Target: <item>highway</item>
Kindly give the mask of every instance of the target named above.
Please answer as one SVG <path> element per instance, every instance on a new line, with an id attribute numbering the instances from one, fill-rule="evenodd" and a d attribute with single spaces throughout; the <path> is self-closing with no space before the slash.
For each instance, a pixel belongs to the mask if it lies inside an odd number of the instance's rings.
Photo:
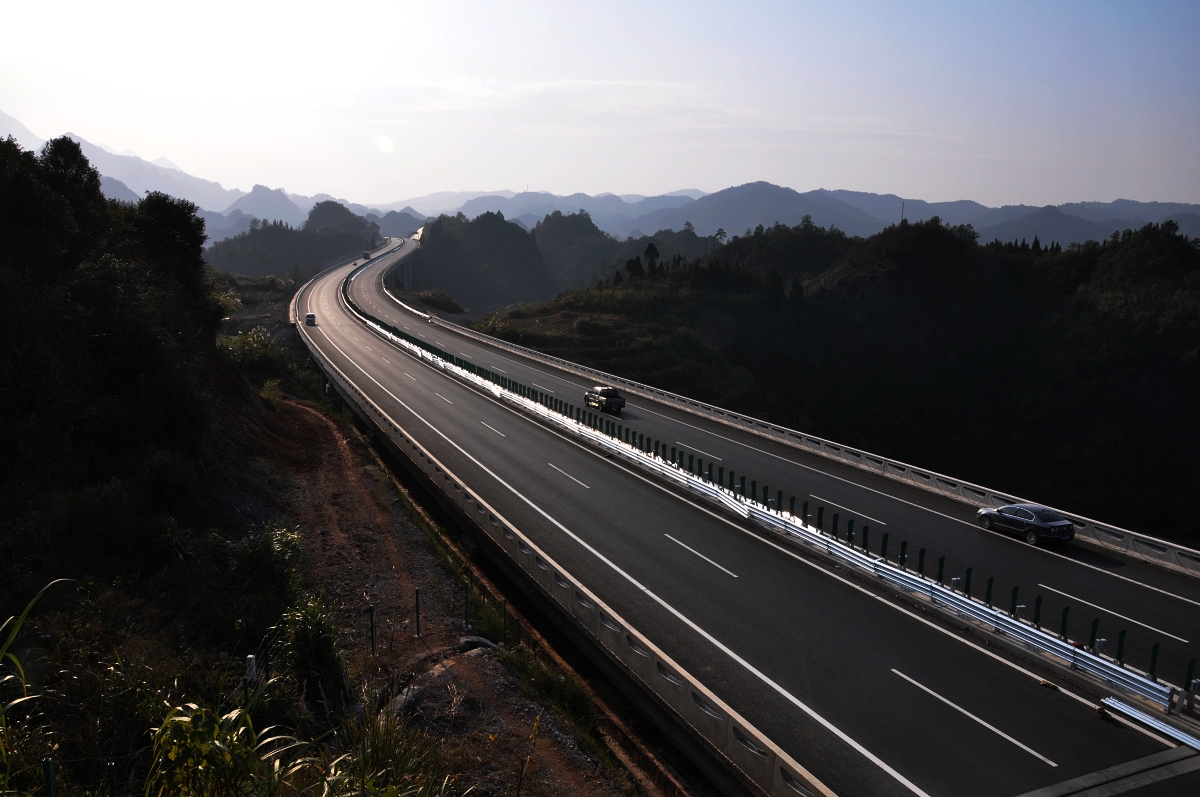
<path id="1" fill-rule="evenodd" d="M 1125 722 L 1098 719 L 1092 698 L 1070 689 L 1046 689 L 1034 671 L 844 577 L 833 567 L 810 561 L 586 448 L 414 358 L 364 327 L 342 306 L 338 290 L 354 265 L 318 277 L 298 298 L 298 314 L 316 312 L 318 325 L 304 328 L 314 345 L 408 432 L 568 571 L 840 795 L 1014 795 L 1162 752 L 1172 745 Z M 1075 637 L 1091 616 L 1066 593 L 1132 619 L 1100 614 L 1104 631 L 1126 622 L 1131 662 L 1142 640 L 1162 639 L 1160 672 L 1170 678 L 1169 662 L 1195 647 L 1200 590 L 1182 578 L 1087 551 L 1045 552 L 976 528 L 968 507 L 813 457 L 637 398 L 627 409 L 621 423 L 798 497 L 872 526 L 872 536 L 888 531 L 894 551 L 907 538 L 913 562 L 918 546 L 948 557 L 947 579 L 973 564 L 977 596 L 988 575 L 995 574 L 997 603 L 1005 603 L 1012 583 L 1022 584 L 1022 602 L 1031 604 L 1034 591 L 1046 594 L 1042 617 L 1058 619 L 1054 607 L 1071 602 Z M 355 300 L 370 312 L 457 355 L 580 405 L 582 381 L 423 322 L 388 299 L 381 290 L 382 273 L 415 246 L 405 243 L 363 271 L 352 284 Z M 1185 793 L 1199 784 L 1194 773 L 1158 783 L 1156 794 Z"/>

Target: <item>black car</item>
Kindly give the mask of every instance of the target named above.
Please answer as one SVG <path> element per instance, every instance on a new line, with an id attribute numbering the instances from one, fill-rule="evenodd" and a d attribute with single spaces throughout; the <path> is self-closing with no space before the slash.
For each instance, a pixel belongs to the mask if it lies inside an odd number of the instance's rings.
<path id="1" fill-rule="evenodd" d="M 1037 504 L 1023 503 L 994 508 L 986 507 L 978 510 L 977 517 L 979 523 L 983 528 L 1016 533 L 1024 538 L 1027 543 L 1034 545 L 1044 542 L 1063 542 L 1072 540 L 1075 535 L 1074 523 L 1053 510 Z"/>
<path id="2" fill-rule="evenodd" d="M 615 388 L 607 386 L 595 386 L 585 391 L 585 405 L 603 411 L 610 411 L 618 414 L 625 405 L 625 400 Z"/>

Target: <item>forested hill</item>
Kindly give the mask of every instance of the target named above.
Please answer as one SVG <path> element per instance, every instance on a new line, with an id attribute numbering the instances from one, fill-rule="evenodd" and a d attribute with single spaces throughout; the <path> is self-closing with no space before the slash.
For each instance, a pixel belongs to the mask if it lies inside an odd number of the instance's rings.
<path id="1" fill-rule="evenodd" d="M 412 256 L 414 287 L 419 290 L 444 290 L 470 309 L 489 310 L 512 303 L 546 300 L 558 291 L 538 249 L 533 235 L 506 221 L 502 214 L 488 212 L 468 221 L 464 215 L 442 216 L 424 226 L 420 249 Z"/>
<path id="2" fill-rule="evenodd" d="M 895 226 L 862 240 L 804 222 L 794 227 L 779 225 L 736 238 L 708 259 L 667 259 L 649 276 L 562 294 L 554 301 L 493 315 L 484 330 L 569 359 L 875 452 L 1160 536 L 1200 541 L 1200 523 L 1192 507 L 1200 466 L 1193 455 L 1200 432 L 1200 249 L 1169 221 L 1071 248 L 993 244 L 981 247 L 971 226 L 949 227 L 936 220 Z"/>
<path id="3" fill-rule="evenodd" d="M 313 206 L 302 229 L 296 229 L 283 222 L 262 222 L 252 220 L 248 231 L 217 242 L 205 251 L 204 257 L 210 267 L 218 271 L 250 276 L 290 276 L 299 282 L 309 278 L 324 268 L 361 251 L 379 240 L 379 225 L 354 214 L 338 202 L 326 201 Z"/>

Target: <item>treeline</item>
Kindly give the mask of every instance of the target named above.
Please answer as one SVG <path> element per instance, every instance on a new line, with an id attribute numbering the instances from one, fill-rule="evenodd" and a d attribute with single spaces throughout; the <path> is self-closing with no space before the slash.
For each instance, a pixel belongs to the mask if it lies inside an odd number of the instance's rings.
<path id="1" fill-rule="evenodd" d="M 302 228 L 298 230 L 281 221 L 259 223 L 254 219 L 248 231 L 216 243 L 204 252 L 205 261 L 213 270 L 249 276 L 288 275 L 300 283 L 325 268 L 364 250 L 379 240 L 379 225 L 354 214 L 338 202 L 326 201 L 315 205 Z"/>
<path id="2" fill-rule="evenodd" d="M 1170 222 L 1125 231 L 1107 240 L 1067 248 L 979 243 L 971 226 L 949 227 L 936 220 L 895 225 L 865 240 L 805 223 L 764 228 L 733 238 L 708 258 L 648 258 L 646 252 L 594 288 L 565 293 L 553 301 L 492 316 L 485 331 L 579 362 L 963 478 L 1161 536 L 1197 541 L 1200 529 L 1189 498 L 1200 471 L 1191 453 L 1200 433 L 1200 250 Z"/>

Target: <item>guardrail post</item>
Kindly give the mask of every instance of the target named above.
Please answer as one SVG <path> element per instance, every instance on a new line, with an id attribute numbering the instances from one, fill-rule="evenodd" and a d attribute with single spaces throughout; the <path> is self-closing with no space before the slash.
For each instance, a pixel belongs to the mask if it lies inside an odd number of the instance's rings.
<path id="1" fill-rule="evenodd" d="M 969 567 L 965 571 L 963 585 L 963 592 L 968 598 L 971 597 L 971 583 L 973 568 Z"/>
<path id="2" fill-rule="evenodd" d="M 816 528 L 819 532 L 823 531 L 824 511 L 824 506 L 817 506 L 817 515 Z"/>
<path id="3" fill-rule="evenodd" d="M 1042 601 L 1042 596 L 1038 594 L 1035 598 L 1033 623 L 1036 629 L 1040 630 L 1040 620 Z"/>
<path id="4" fill-rule="evenodd" d="M 708 482 L 713 482 L 713 466 L 711 462 L 707 465 L 707 478 L 706 476 Z"/>
<path id="5" fill-rule="evenodd" d="M 1150 664 L 1147 674 L 1151 681 L 1157 682 L 1156 672 L 1158 656 L 1160 644 L 1158 641 L 1152 644 Z"/>
<path id="6" fill-rule="evenodd" d="M 1067 641 L 1067 634 L 1069 610 L 1069 606 L 1063 607 L 1059 636 L 1062 641 Z"/>
<path id="7" fill-rule="evenodd" d="M 55 790 L 54 787 L 54 773 L 53 762 L 50 757 L 46 757 L 43 761 L 44 787 L 44 794 L 48 797 L 54 797 Z"/>
<path id="8" fill-rule="evenodd" d="M 1016 619 L 1016 612 L 1019 586 L 1013 586 L 1011 596 L 1010 610 L 1009 615 L 1014 619 Z"/>
<path id="9" fill-rule="evenodd" d="M 946 557 L 942 556 L 938 559 L 937 582 L 940 586 L 944 586 L 944 572 Z"/>
<path id="10" fill-rule="evenodd" d="M 697 457 L 697 464 L 695 474 L 698 476 L 702 475 L 704 468 L 704 463 L 702 457 Z"/>
<path id="11" fill-rule="evenodd" d="M 750 492 L 746 495 L 756 502 L 758 497 L 757 488 L 757 484 L 756 480 L 751 480 Z"/>
<path id="12" fill-rule="evenodd" d="M 1186 697 L 1186 704 L 1189 711 L 1194 710 L 1194 696 L 1196 689 L 1196 683 L 1194 676 L 1196 662 L 1196 658 L 1192 658 L 1188 663 L 1187 668 L 1187 674 L 1183 684 L 1184 690 Z"/>
<path id="13" fill-rule="evenodd" d="M 888 547 L 889 534 L 885 532 L 882 536 L 881 547 L 881 556 L 885 562 L 888 560 L 888 555 L 887 551 Z"/>
<path id="14" fill-rule="evenodd" d="M 918 552 L 918 565 L 917 572 L 924 579 L 925 567 L 925 561 L 926 549 L 921 547 Z"/>
<path id="15" fill-rule="evenodd" d="M 741 476 L 739 482 L 739 492 L 744 498 L 746 495 L 746 476 Z M 731 476 L 732 479 L 732 473 Z"/>
<path id="16" fill-rule="evenodd" d="M 718 474 L 717 485 L 723 487 L 724 485 L 724 467 L 718 467 Z"/>
<path id="17" fill-rule="evenodd" d="M 676 448 L 671 446 L 671 462 L 674 463 L 676 462 L 677 458 Z"/>
<path id="18" fill-rule="evenodd" d="M 645 439 L 644 434 L 639 433 L 637 436 L 638 442 L 638 450 L 645 452 Z"/>
<path id="19" fill-rule="evenodd" d="M 801 516 L 801 520 L 804 525 L 809 525 L 810 520 L 809 511 L 809 502 L 806 501 L 802 502 Z"/>
<path id="20" fill-rule="evenodd" d="M 777 490 L 776 503 L 776 509 L 781 515 L 783 510 L 782 508 L 783 504 L 783 490 Z"/>
<path id="21" fill-rule="evenodd" d="M 906 569 L 907 555 L 907 541 L 902 541 L 900 547 L 900 554 L 898 559 L 898 563 L 902 570 Z"/>
<path id="22" fill-rule="evenodd" d="M 1090 652 L 1095 652 L 1096 641 L 1097 637 L 1100 618 L 1097 617 L 1093 619 L 1089 636 L 1088 648 Z"/>
<path id="23" fill-rule="evenodd" d="M 831 532 L 833 539 L 838 539 L 839 529 L 839 519 L 840 515 L 838 513 L 834 513 L 832 517 Z"/>
<path id="24" fill-rule="evenodd" d="M 862 531 L 862 552 L 869 554 L 869 525 L 864 525 Z"/>
<path id="25" fill-rule="evenodd" d="M 792 517 L 796 516 L 795 510 L 796 496 L 791 496 L 789 500 L 789 513 Z"/>
<path id="26" fill-rule="evenodd" d="M 988 608 L 992 608 L 992 601 L 994 581 L 994 576 L 988 578 L 986 590 L 986 594 L 985 603 Z"/>
<path id="27" fill-rule="evenodd" d="M 118 797 L 118 791 L 116 771 L 116 767 L 115 762 L 109 761 L 106 765 L 106 770 L 110 791 L 110 797 Z"/>

